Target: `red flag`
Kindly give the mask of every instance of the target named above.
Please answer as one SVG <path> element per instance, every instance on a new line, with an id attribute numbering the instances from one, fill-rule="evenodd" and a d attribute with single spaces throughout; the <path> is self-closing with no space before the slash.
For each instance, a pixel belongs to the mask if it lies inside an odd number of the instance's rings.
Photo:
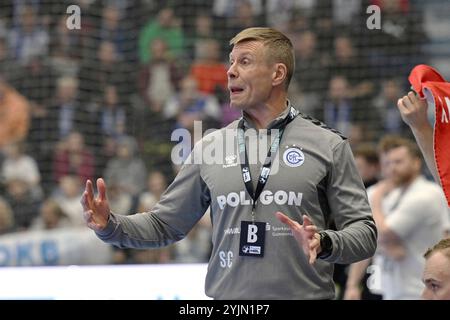
<path id="1" fill-rule="evenodd" d="M 431 67 L 426 65 L 417 65 L 411 72 L 408 78 L 413 88 L 422 98 L 425 96 L 423 90 L 426 89 L 432 94 L 435 105 L 434 143 L 435 160 L 441 184 L 449 206 L 450 206 L 450 83 L 446 82 L 444 78 L 440 75 L 438 71 Z"/>

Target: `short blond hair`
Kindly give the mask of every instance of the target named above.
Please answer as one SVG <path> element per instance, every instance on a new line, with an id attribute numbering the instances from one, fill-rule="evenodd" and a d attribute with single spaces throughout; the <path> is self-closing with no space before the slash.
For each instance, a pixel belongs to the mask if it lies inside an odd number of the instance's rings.
<path id="1" fill-rule="evenodd" d="M 295 66 L 295 62 L 294 51 L 292 43 L 288 37 L 276 29 L 264 27 L 251 27 L 243 30 L 230 40 L 229 44 L 234 46 L 239 43 L 247 41 L 261 41 L 268 50 L 268 57 L 271 62 L 286 64 L 287 72 L 285 86 L 287 89 L 292 78 Z"/>
<path id="2" fill-rule="evenodd" d="M 436 252 L 440 252 L 444 254 L 446 257 L 450 259 L 450 238 L 445 238 L 441 240 L 436 244 L 432 247 L 427 250 L 424 255 L 424 258 L 427 259 L 434 253 Z"/>

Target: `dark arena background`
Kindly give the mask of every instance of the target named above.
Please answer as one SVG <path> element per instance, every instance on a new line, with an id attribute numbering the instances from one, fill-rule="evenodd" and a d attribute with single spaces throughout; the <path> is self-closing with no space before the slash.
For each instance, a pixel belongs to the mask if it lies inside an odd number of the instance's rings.
<path id="1" fill-rule="evenodd" d="M 296 68 L 289 90 L 290 101 L 302 112 L 319 119 L 348 137 L 353 151 L 366 155 L 376 153 L 376 143 L 388 133 L 413 138 L 397 110 L 397 100 L 409 91 L 408 74 L 415 65 L 423 63 L 433 66 L 450 80 L 450 2 L 446 0 L 216 0 L 166 1 L 138 0 L 1 0 L 0 5 L 0 299 L 204 299 L 204 278 L 211 248 L 211 222 L 207 213 L 185 239 L 174 245 L 158 250 L 119 249 L 103 243 L 83 224 L 80 200 L 86 179 L 105 178 L 112 212 L 126 213 L 150 211 L 180 168 L 171 161 L 171 152 L 176 143 L 170 135 L 177 127 L 193 131 L 194 121 L 202 121 L 202 130 L 223 127 L 242 115 L 229 107 L 227 83 L 229 40 L 242 29 L 254 26 L 269 26 L 283 31 L 293 41 L 296 58 Z M 336 298 L 341 300 L 345 288 L 346 266 L 336 266 Z M 123 277 L 128 275 L 120 285 L 110 283 L 110 278 Z M 431 120 L 434 108 L 429 108 Z"/>

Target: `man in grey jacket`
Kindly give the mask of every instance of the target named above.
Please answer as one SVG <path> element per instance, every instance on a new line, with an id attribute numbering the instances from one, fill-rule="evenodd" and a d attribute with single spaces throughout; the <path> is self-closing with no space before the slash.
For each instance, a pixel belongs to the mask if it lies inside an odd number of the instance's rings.
<path id="1" fill-rule="evenodd" d="M 151 212 L 126 216 L 110 213 L 103 179 L 97 179 L 98 196 L 94 196 L 93 182 L 88 181 L 81 200 L 87 225 L 94 230 L 99 238 L 120 247 L 149 248 L 168 245 L 185 237 L 209 207 L 213 226 L 212 241 L 213 247 L 206 278 L 206 295 L 218 299 L 334 299 L 333 263 L 350 263 L 371 257 L 376 249 L 377 233 L 363 184 L 359 175 L 347 140 L 334 130 L 328 128 L 320 122 L 298 113 L 287 100 L 287 89 L 294 70 L 294 56 L 291 42 L 285 35 L 271 28 L 250 28 L 242 31 L 231 40 L 230 65 L 228 75 L 231 107 L 242 109 L 243 117 L 228 126 L 206 136 L 196 145 L 175 179 Z M 233 148 L 224 151 L 222 161 L 211 162 L 199 161 L 211 149 L 219 150 L 231 136 Z M 261 161 L 251 161 L 259 152 L 251 147 L 266 138 L 268 152 Z M 338 231 L 327 228 L 333 220 Z"/>

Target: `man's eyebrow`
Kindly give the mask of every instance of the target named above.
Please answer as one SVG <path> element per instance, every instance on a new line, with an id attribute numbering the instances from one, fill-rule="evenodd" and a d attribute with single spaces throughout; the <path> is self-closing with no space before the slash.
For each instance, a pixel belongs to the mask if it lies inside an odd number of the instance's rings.
<path id="1" fill-rule="evenodd" d="M 237 55 L 240 57 L 252 57 L 255 55 L 250 51 L 245 51 L 243 52 Z M 232 59 L 233 58 L 232 53 L 229 54 L 229 59 Z"/>
<path id="2" fill-rule="evenodd" d="M 422 279 L 422 281 L 425 285 L 426 284 L 434 282 L 438 283 L 441 282 L 437 279 L 433 278 L 425 278 L 427 279 Z"/>

